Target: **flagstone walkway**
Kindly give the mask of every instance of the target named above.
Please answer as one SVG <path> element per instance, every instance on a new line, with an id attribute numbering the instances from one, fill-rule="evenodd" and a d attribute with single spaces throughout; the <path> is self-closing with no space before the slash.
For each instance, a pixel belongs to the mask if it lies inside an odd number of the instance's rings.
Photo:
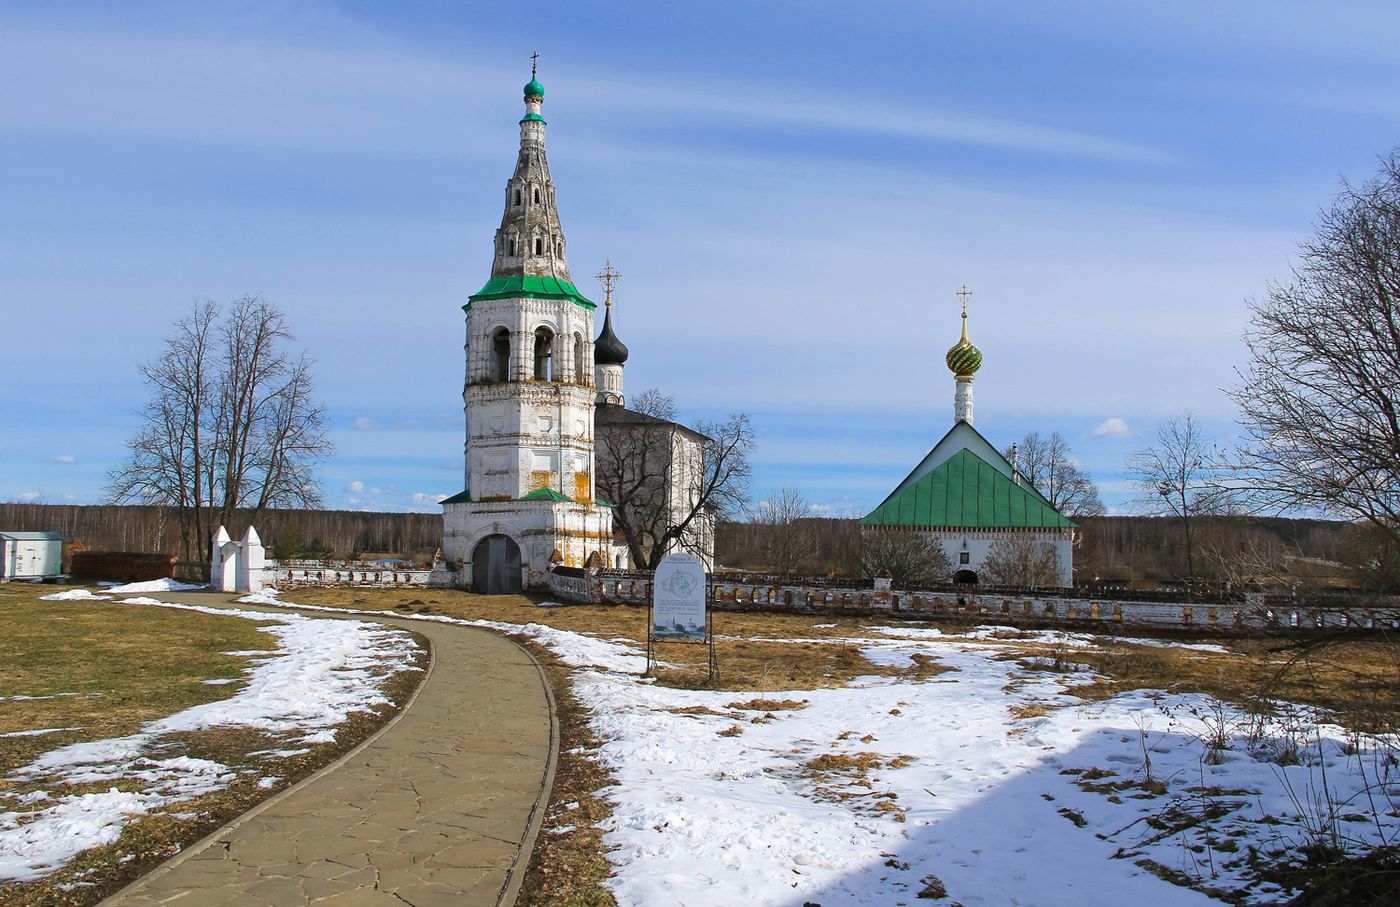
<path id="1" fill-rule="evenodd" d="M 354 616 L 417 631 L 432 640 L 433 665 L 409 707 L 377 736 L 330 767 L 275 796 L 103 902 L 99 907 L 297 907 L 314 904 L 330 907 L 492 907 L 514 903 L 548 798 L 558 744 L 551 699 L 542 671 L 532 657 L 516 644 L 486 631 L 440 623 Z M 161 599 L 199 605 L 277 610 L 234 604 L 227 594 L 172 593 Z"/>

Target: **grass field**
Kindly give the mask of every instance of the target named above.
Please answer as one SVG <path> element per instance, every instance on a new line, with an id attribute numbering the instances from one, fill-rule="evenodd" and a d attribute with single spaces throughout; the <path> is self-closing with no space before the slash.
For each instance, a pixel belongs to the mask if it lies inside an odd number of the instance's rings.
<path id="1" fill-rule="evenodd" d="M 267 622 L 195 611 L 100 601 L 44 601 L 39 598 L 54 587 L 11 583 L 0 587 L 0 796 L 18 796 L 49 787 L 42 782 L 19 780 L 11 773 L 40 755 L 71 744 L 125 737 L 151 721 L 234 695 L 251 657 L 223 653 L 275 650 L 277 641 L 257 628 Z M 283 738 L 240 728 L 212 729 L 162 737 L 162 755 L 214 760 L 238 774 L 225 788 L 163 808 L 126 827 L 117 843 L 84 851 L 62 868 L 32 882 L 0 882 L 0 902 L 9 907 L 75 907 L 93 904 L 198 838 L 331 761 L 382 726 L 422 679 L 422 672 L 400 672 L 384 691 L 395 705 L 372 712 L 355 712 L 337 731 L 335 742 L 298 748 L 304 751 L 269 762 L 257 753 L 284 743 Z M 138 781 L 99 781 L 94 789 L 138 790 Z M 63 785 L 63 796 L 80 795 L 93 785 Z"/>

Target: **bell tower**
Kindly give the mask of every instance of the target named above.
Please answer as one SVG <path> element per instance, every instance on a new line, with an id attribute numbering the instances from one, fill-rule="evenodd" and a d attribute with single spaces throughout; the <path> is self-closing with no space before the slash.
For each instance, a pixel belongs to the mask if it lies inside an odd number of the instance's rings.
<path id="1" fill-rule="evenodd" d="M 572 284 L 565 254 L 566 246 L 545 151 L 544 90 L 532 66 L 532 80 L 524 87 L 525 115 L 520 121 L 520 148 L 514 172 L 506 184 L 503 218 L 495 236 L 491 276 L 465 306 L 466 330 L 464 403 L 466 419 L 464 491 L 444 502 L 444 555 L 463 565 L 463 581 L 479 591 L 501 592 L 543 582 L 552 562 L 582 567 L 594 552 L 612 564 L 611 509 L 594 501 L 594 421 L 593 304 Z"/>

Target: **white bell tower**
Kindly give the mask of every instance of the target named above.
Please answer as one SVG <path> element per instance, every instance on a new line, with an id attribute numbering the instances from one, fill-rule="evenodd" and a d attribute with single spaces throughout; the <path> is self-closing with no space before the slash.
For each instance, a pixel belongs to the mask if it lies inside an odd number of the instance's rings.
<path id="1" fill-rule="evenodd" d="M 541 582 L 553 562 L 582 568 L 595 552 L 604 564 L 612 565 L 612 511 L 594 501 L 594 423 L 593 304 L 572 284 L 545 151 L 545 122 L 539 113 L 545 93 L 532 68 L 532 80 L 525 86 L 520 148 L 514 174 L 506 185 L 503 220 L 496 234 L 491 278 L 466 304 L 465 490 L 444 502 L 444 555 L 464 566 L 463 580 L 479 591 L 507 592 Z"/>

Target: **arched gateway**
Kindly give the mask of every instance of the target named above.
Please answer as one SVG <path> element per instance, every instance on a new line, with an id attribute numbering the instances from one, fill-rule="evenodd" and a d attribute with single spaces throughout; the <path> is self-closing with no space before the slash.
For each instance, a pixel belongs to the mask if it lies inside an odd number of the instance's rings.
<path id="1" fill-rule="evenodd" d="M 488 536 L 478 543 L 473 554 L 472 591 L 490 594 L 508 594 L 520 592 L 522 588 L 521 565 L 521 556 L 519 548 L 513 539 L 504 535 L 497 534 Z"/>

